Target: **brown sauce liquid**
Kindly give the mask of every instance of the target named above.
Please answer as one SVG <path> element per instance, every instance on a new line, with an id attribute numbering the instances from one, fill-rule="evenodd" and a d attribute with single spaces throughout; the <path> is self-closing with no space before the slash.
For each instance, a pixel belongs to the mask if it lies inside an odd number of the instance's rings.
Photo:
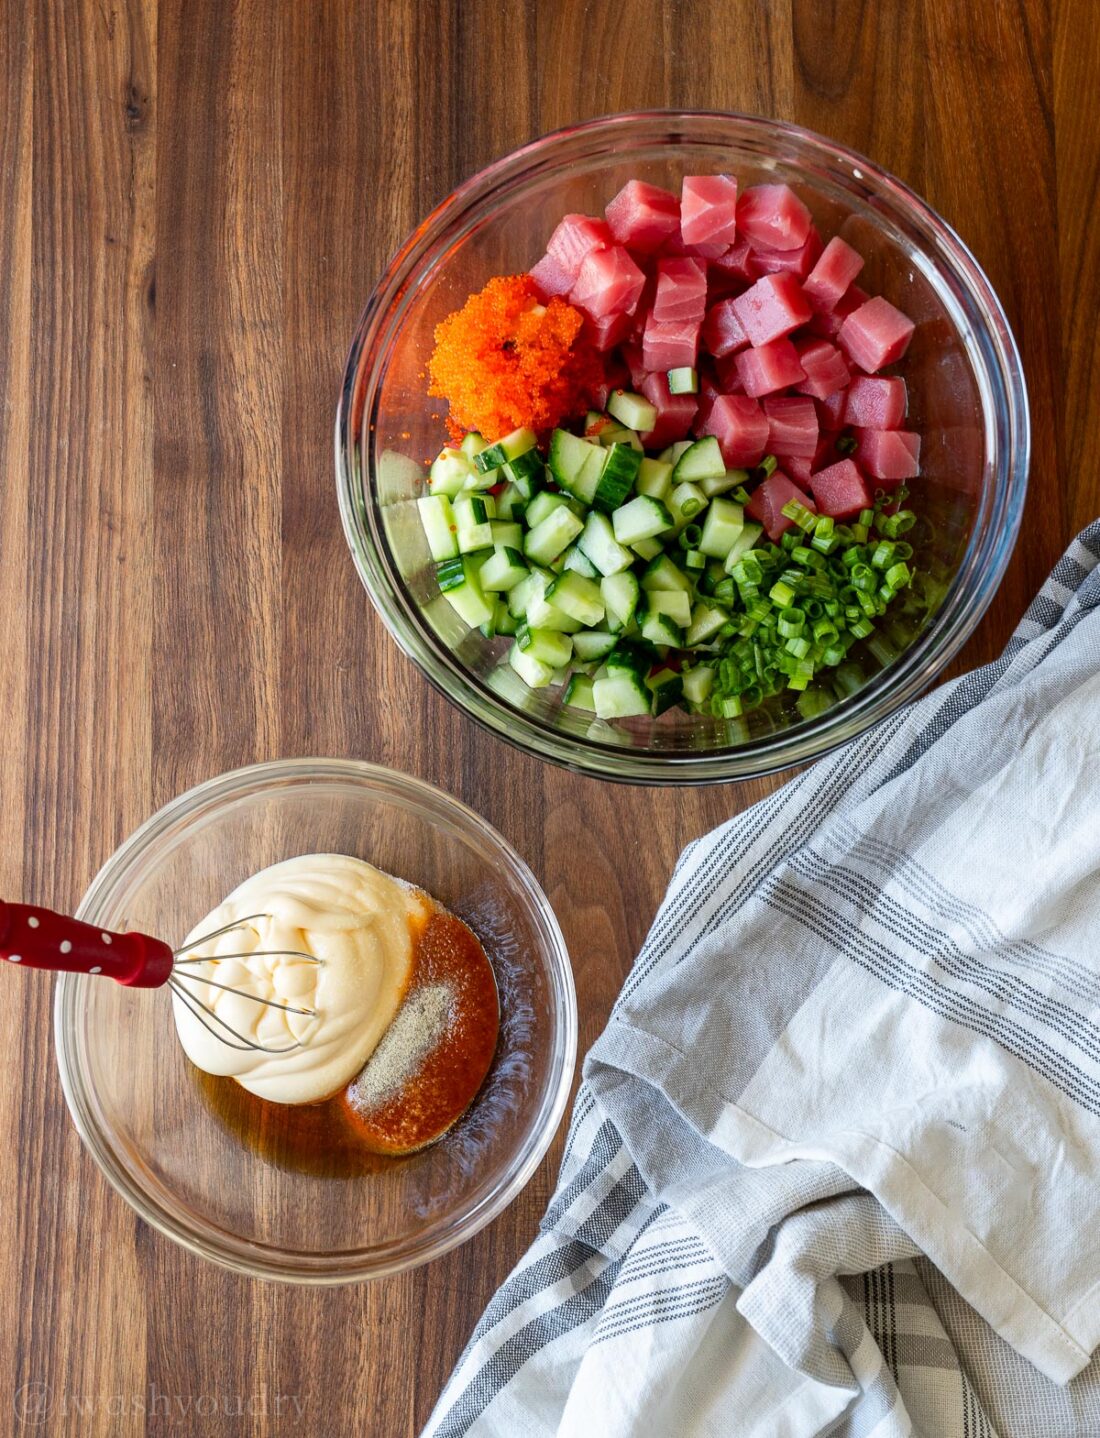
<path id="1" fill-rule="evenodd" d="M 462 1116 L 476 1097 L 492 1064 L 499 1032 L 499 1006 L 494 972 L 479 940 L 462 921 L 429 900 L 427 915 L 414 934 L 413 962 L 406 999 L 418 988 L 445 983 L 452 992 L 450 1019 L 444 1033 L 397 1089 L 367 1113 L 357 1110 L 345 1090 L 315 1105 L 274 1104 L 245 1090 L 234 1079 L 191 1069 L 201 1098 L 217 1120 L 247 1147 L 274 1165 L 326 1177 L 347 1178 L 379 1172 L 442 1137 Z"/>

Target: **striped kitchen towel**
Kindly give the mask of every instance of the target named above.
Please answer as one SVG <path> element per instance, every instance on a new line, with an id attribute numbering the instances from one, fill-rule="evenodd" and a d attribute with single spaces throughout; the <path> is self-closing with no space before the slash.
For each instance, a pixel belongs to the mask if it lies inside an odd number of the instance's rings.
<path id="1" fill-rule="evenodd" d="M 427 1425 L 428 1438 L 628 1438 L 806 1438 L 817 1434 L 986 1438 L 1076 1438 L 1100 1434 L 1100 1253 L 1100 521 L 1082 534 L 1056 568 L 999 661 L 935 691 L 686 850 L 608 1026 L 586 1060 L 557 1189 L 536 1242 L 488 1307 Z"/>

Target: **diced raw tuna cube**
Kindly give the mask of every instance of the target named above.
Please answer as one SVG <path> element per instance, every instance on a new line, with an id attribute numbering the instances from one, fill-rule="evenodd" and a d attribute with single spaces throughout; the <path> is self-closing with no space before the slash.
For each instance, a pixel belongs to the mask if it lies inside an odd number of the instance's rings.
<path id="1" fill-rule="evenodd" d="M 715 373 L 720 392 L 726 394 L 744 394 L 744 388 L 736 364 L 736 353 L 714 360 Z"/>
<path id="2" fill-rule="evenodd" d="M 643 338 L 643 360 L 648 371 L 665 373 L 674 368 L 696 366 L 700 329 L 699 322 L 683 321 L 668 323 L 658 323 L 651 316 L 646 325 Z"/>
<path id="3" fill-rule="evenodd" d="M 791 340 L 784 337 L 759 347 L 742 350 L 734 357 L 737 370 L 746 394 L 754 398 L 774 393 L 806 378 Z"/>
<path id="4" fill-rule="evenodd" d="M 838 436 L 836 431 L 822 430 L 819 435 L 819 440 L 810 464 L 810 470 L 811 474 L 827 467 L 836 461 L 838 457 L 835 447 Z"/>
<path id="5" fill-rule="evenodd" d="M 652 310 L 652 319 L 659 323 L 686 321 L 698 324 L 702 321 L 706 306 L 707 279 L 705 263 L 697 258 L 662 258 L 657 265 L 656 290 Z"/>
<path id="6" fill-rule="evenodd" d="M 697 396 L 692 394 L 670 395 L 666 374 L 654 374 L 647 375 L 640 388 L 641 392 L 657 409 L 657 421 L 653 430 L 641 436 L 642 443 L 648 448 L 662 448 L 687 437 L 691 430 L 697 407 Z"/>
<path id="7" fill-rule="evenodd" d="M 615 241 L 644 253 L 654 251 L 680 229 L 680 206 L 677 196 L 666 190 L 639 180 L 630 180 L 606 206 L 605 215 Z"/>
<path id="8" fill-rule="evenodd" d="M 773 450 L 776 454 L 779 466 L 800 488 L 807 492 L 809 491 L 809 481 L 813 470 L 812 461 L 805 457 L 789 455 L 785 455 Z"/>
<path id="9" fill-rule="evenodd" d="M 850 459 L 846 458 L 812 475 L 810 481 L 811 490 L 821 513 L 836 519 L 846 519 L 858 515 L 862 510 L 872 507 L 872 497 L 865 480 L 856 464 Z"/>
<path id="10" fill-rule="evenodd" d="M 822 400 L 839 391 L 849 384 L 850 374 L 847 364 L 841 351 L 826 339 L 795 340 L 795 347 L 807 378 L 796 386 L 799 392 Z"/>
<path id="11" fill-rule="evenodd" d="M 740 240 L 735 244 L 722 256 L 708 262 L 708 275 L 711 288 L 723 288 L 728 293 L 729 287 L 735 285 L 740 288 L 754 279 L 751 269 L 752 250 L 747 240 Z"/>
<path id="12" fill-rule="evenodd" d="M 645 277 L 624 247 L 615 246 L 608 249 L 590 252 L 583 260 L 574 286 L 569 296 L 570 302 L 582 309 L 594 320 L 611 314 L 632 313 L 641 295 Z"/>
<path id="13" fill-rule="evenodd" d="M 793 499 L 812 512 L 817 513 L 815 503 L 783 471 L 777 470 L 753 491 L 744 510 L 753 519 L 762 523 L 770 539 L 776 543 L 794 522 L 782 514 L 783 507 Z"/>
<path id="14" fill-rule="evenodd" d="M 742 294 L 731 301 L 732 308 L 753 345 L 762 346 L 790 333 L 811 318 L 813 311 L 801 294 L 801 286 L 791 274 L 765 275 Z"/>
<path id="15" fill-rule="evenodd" d="M 623 311 L 596 318 L 586 318 L 585 331 L 591 340 L 595 349 L 604 354 L 613 349 L 629 337 L 632 325 L 631 316 Z"/>
<path id="16" fill-rule="evenodd" d="M 864 260 L 855 249 L 838 236 L 834 236 L 827 244 L 806 280 L 804 286 L 806 296 L 815 310 L 832 310 L 863 268 Z"/>
<path id="17" fill-rule="evenodd" d="M 846 393 L 842 389 L 822 399 L 817 399 L 816 403 L 821 429 L 825 431 L 839 431 L 843 426 L 844 422 L 843 417 L 846 404 Z"/>
<path id="18" fill-rule="evenodd" d="M 535 281 L 540 297 L 544 302 L 550 298 L 567 294 L 573 285 L 575 277 L 568 271 L 550 254 L 545 254 L 529 272 L 531 278 Z"/>
<path id="19" fill-rule="evenodd" d="M 708 175 L 704 176 L 685 176 L 682 185 L 680 212 L 680 230 L 685 244 L 695 246 L 716 243 L 731 245 L 736 239 L 737 182 L 735 178 L 727 175 Z"/>
<path id="20" fill-rule="evenodd" d="M 750 344 L 749 337 L 735 311 L 736 299 L 728 298 L 715 303 L 707 312 L 702 329 L 702 342 L 706 351 L 717 359 L 726 356 Z"/>
<path id="21" fill-rule="evenodd" d="M 800 198 L 786 184 L 769 184 L 752 187 L 742 194 L 737 205 L 737 225 L 739 233 L 753 244 L 773 250 L 796 250 L 804 244 L 809 234 L 812 222 L 810 212 Z"/>
<path id="22" fill-rule="evenodd" d="M 815 311 L 813 319 L 809 322 L 807 328 L 812 333 L 828 339 L 835 340 L 846 317 L 857 309 L 869 299 L 869 295 L 856 284 L 852 284 L 837 302 L 832 310 L 822 311 Z"/>
<path id="23" fill-rule="evenodd" d="M 700 431 L 713 435 L 718 439 L 727 469 L 758 464 L 766 451 L 769 429 L 767 417 L 755 400 L 744 396 L 727 394 L 718 396 L 712 403 L 705 425 Z"/>
<path id="24" fill-rule="evenodd" d="M 701 436 L 707 433 L 706 427 L 715 401 L 719 395 L 700 392 L 698 405 L 692 423 L 692 432 L 697 436 Z"/>
<path id="25" fill-rule="evenodd" d="M 730 246 L 716 243 L 712 244 L 688 245 L 684 241 L 681 234 L 677 232 L 664 241 L 656 253 L 661 256 L 676 258 L 688 257 L 707 261 L 724 257 Z"/>
<path id="26" fill-rule="evenodd" d="M 812 399 L 793 396 L 772 396 L 764 400 L 763 409 L 769 424 L 768 449 L 778 455 L 800 457 L 808 460 L 813 456 L 818 442 L 819 428 L 817 413 Z"/>
<path id="27" fill-rule="evenodd" d="M 633 390 L 638 391 L 648 372 L 644 363 L 641 343 L 631 343 L 621 345 L 621 356 L 629 371 Z"/>
<path id="28" fill-rule="evenodd" d="M 810 233 L 802 246 L 791 250 L 779 250 L 755 246 L 749 261 L 750 271 L 757 276 L 772 273 L 788 272 L 800 280 L 805 280 L 822 252 L 822 242 L 815 228 L 811 227 Z"/>
<path id="29" fill-rule="evenodd" d="M 854 378 L 847 393 L 844 420 L 845 424 L 875 430 L 898 429 L 904 422 L 907 406 L 906 381 L 900 377 L 869 377 L 860 375 Z"/>
<path id="30" fill-rule="evenodd" d="M 868 374 L 900 359 L 906 351 L 915 328 L 913 322 L 882 296 L 876 296 L 865 303 L 847 317 L 839 332 L 839 343 L 852 361 Z"/>
<path id="31" fill-rule="evenodd" d="M 901 430 L 874 430 L 864 429 L 859 432 L 858 458 L 867 473 L 887 486 L 919 475 L 920 434 Z"/>
<path id="32" fill-rule="evenodd" d="M 555 260 L 559 266 L 575 279 L 586 256 L 592 251 L 610 248 L 614 242 L 607 222 L 601 218 L 580 214 L 567 214 L 557 225 L 547 244 L 547 254 Z"/>

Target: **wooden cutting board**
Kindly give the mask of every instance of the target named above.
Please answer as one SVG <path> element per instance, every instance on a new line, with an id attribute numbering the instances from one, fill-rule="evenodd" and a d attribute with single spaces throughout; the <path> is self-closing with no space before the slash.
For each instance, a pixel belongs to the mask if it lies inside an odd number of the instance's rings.
<path id="1" fill-rule="evenodd" d="M 0 11 L 0 657 L 0 894 L 61 907 L 75 905 L 98 865 L 142 818 L 185 787 L 235 765 L 286 754 L 352 755 L 402 768 L 456 792 L 512 840 L 545 886 L 573 949 L 584 1047 L 597 1035 L 683 844 L 783 781 L 681 792 L 612 787 L 543 766 L 484 735 L 434 693 L 383 632 L 355 576 L 338 526 L 331 456 L 333 408 L 348 338 L 382 266 L 413 225 L 463 177 L 509 148 L 586 115 L 656 106 L 741 109 L 797 121 L 868 153 L 928 198 L 971 245 L 1002 297 L 1024 354 L 1034 422 L 1034 465 L 1023 533 L 1006 580 L 958 668 L 992 658 L 1071 535 L 1100 510 L 1100 383 L 1096 6 L 1088 0 L 876 0 L 618 0 L 422 0 L 17 0 Z M 318 1293 L 259 1285 L 206 1266 L 145 1228 L 100 1177 L 69 1123 L 52 1059 L 49 985 L 6 973 L 0 1028 L 0 1431 L 124 1438 L 146 1433 L 410 1435 L 418 1431 L 482 1307 L 532 1237 L 553 1181 L 561 1139 L 512 1210 L 457 1254 L 400 1280 Z"/>

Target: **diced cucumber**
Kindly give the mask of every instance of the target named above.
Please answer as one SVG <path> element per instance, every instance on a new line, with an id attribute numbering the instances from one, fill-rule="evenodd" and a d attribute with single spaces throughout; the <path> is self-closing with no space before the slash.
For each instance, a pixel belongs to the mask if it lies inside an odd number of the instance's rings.
<path id="1" fill-rule="evenodd" d="M 577 437 L 565 430 L 555 429 L 551 436 L 548 460 L 549 469 L 555 480 L 561 487 L 589 505 L 594 498 L 608 453 L 602 446 Z"/>
<path id="2" fill-rule="evenodd" d="M 595 508 L 609 514 L 623 504 L 633 487 L 641 460 L 641 452 L 619 442 L 610 445 L 592 502 Z"/>
<path id="3" fill-rule="evenodd" d="M 698 378 L 696 370 L 691 367 L 677 367 L 667 372 L 667 381 L 670 394 L 693 394 L 698 392 Z"/>
<path id="4" fill-rule="evenodd" d="M 511 590 L 527 578 L 529 571 L 521 553 L 512 545 L 496 549 L 480 568 L 479 581 L 483 590 L 500 592 Z"/>
<path id="5" fill-rule="evenodd" d="M 638 541 L 629 547 L 641 558 L 647 562 L 659 556 L 663 551 L 663 545 L 657 537 Z"/>
<path id="6" fill-rule="evenodd" d="M 473 473 L 473 467 L 469 458 L 463 451 L 446 447 L 440 453 L 433 462 L 430 469 L 429 486 L 431 493 L 452 498 L 459 494 Z"/>
<path id="7" fill-rule="evenodd" d="M 641 462 L 635 482 L 635 493 L 664 501 L 671 488 L 672 465 L 664 462 L 646 457 Z"/>
<path id="8" fill-rule="evenodd" d="M 724 476 L 726 468 L 723 460 L 720 446 L 716 437 L 709 435 L 695 441 L 677 459 L 673 473 L 672 482 L 674 486 L 686 481 L 697 482 L 703 479 Z"/>
<path id="9" fill-rule="evenodd" d="M 642 681 L 636 675 L 623 671 L 618 671 L 604 678 L 595 680 L 593 684 L 593 698 L 596 714 L 603 719 L 649 715 L 651 710 L 651 695 Z"/>
<path id="10" fill-rule="evenodd" d="M 710 558 L 724 559 L 742 532 L 744 525 L 743 507 L 723 497 L 716 497 L 710 502 L 702 530 L 702 536 L 698 548 Z"/>
<path id="11" fill-rule="evenodd" d="M 672 621 L 668 615 L 649 609 L 641 620 L 641 632 L 644 639 L 657 646 L 681 647 L 683 640 L 683 630 Z"/>
<path id="12" fill-rule="evenodd" d="M 498 519 L 490 520 L 490 531 L 494 548 L 501 548 L 508 547 L 522 551 L 523 537 L 524 533 L 523 526 L 516 522 L 509 522 Z"/>
<path id="13" fill-rule="evenodd" d="M 489 495 L 472 494 L 465 492 L 454 499 L 452 508 L 456 524 L 459 529 L 475 527 L 486 523 L 496 517 L 496 506 L 494 498 Z"/>
<path id="14" fill-rule="evenodd" d="M 763 536 L 763 526 L 756 522 L 746 520 L 739 536 L 726 556 L 724 564 L 725 572 L 731 573 L 737 562 L 743 554 L 754 548 Z"/>
<path id="15" fill-rule="evenodd" d="M 585 675 L 574 674 L 569 681 L 564 691 L 562 701 L 564 705 L 591 713 L 595 713 L 594 687 L 592 679 Z"/>
<path id="16" fill-rule="evenodd" d="M 627 445 L 640 454 L 644 453 L 644 448 L 638 435 L 635 431 L 609 420 L 599 431 L 597 436 L 600 444 L 605 447 L 609 447 L 617 443 Z"/>
<path id="17" fill-rule="evenodd" d="M 673 518 L 676 531 L 679 532 L 686 524 L 695 520 L 708 503 L 705 494 L 694 482 L 686 481 L 675 486 L 665 502 Z"/>
<path id="18" fill-rule="evenodd" d="M 652 430 L 656 424 L 657 414 L 656 407 L 641 396 L 631 392 L 622 390 L 614 390 L 609 398 L 607 405 L 608 412 L 624 426 L 640 433 L 646 433 Z"/>
<path id="19" fill-rule="evenodd" d="M 599 572 L 575 542 L 566 552 L 564 558 L 564 570 L 577 572 L 587 578 L 598 580 L 600 576 Z"/>
<path id="20" fill-rule="evenodd" d="M 556 631 L 533 628 L 522 623 L 517 629 L 516 642 L 519 648 L 533 658 L 548 666 L 553 670 L 561 668 L 568 663 L 572 655 L 572 641 L 569 635 Z"/>
<path id="21" fill-rule="evenodd" d="M 611 522 L 605 515 L 591 511 L 578 541 L 581 550 L 602 575 L 607 576 L 628 569 L 633 561 L 631 553 L 616 541 Z"/>
<path id="22" fill-rule="evenodd" d="M 460 446 L 462 452 L 473 462 L 478 454 L 488 447 L 488 443 L 477 431 L 470 431 L 464 436 Z"/>
<path id="23" fill-rule="evenodd" d="M 523 616 L 529 626 L 533 628 L 553 630 L 558 632 L 571 633 L 580 629 L 582 625 L 558 607 L 550 603 L 546 596 L 551 585 L 554 581 L 554 576 L 540 570 L 534 572 L 531 585 L 527 588 L 523 584 L 517 588 L 525 589 L 526 605 Z"/>
<path id="24" fill-rule="evenodd" d="M 547 602 L 588 628 L 598 624 L 604 619 L 605 606 L 599 586 L 596 582 L 573 571 L 566 571 L 547 588 L 545 595 Z"/>
<path id="25" fill-rule="evenodd" d="M 497 442 L 478 452 L 474 457 L 475 467 L 480 474 L 500 468 L 506 463 L 535 448 L 537 442 L 535 434 L 528 428 L 519 428 Z"/>
<path id="26" fill-rule="evenodd" d="M 503 465 L 504 473 L 511 482 L 516 483 L 536 481 L 541 488 L 545 467 L 537 448 L 531 448 Z"/>
<path id="27" fill-rule="evenodd" d="M 643 678 L 652 666 L 654 653 L 650 646 L 619 639 L 615 647 L 609 654 L 605 663 L 607 673 L 623 670 Z"/>
<path id="28" fill-rule="evenodd" d="M 708 643 L 730 619 L 730 614 L 725 609 L 699 601 L 692 609 L 685 636 L 685 646 L 691 648 Z"/>
<path id="29" fill-rule="evenodd" d="M 640 586 L 637 577 L 628 571 L 624 571 L 603 578 L 600 582 L 600 589 L 609 619 L 613 619 L 618 628 L 624 628 L 633 618 L 640 598 Z"/>
<path id="30" fill-rule="evenodd" d="M 562 553 L 584 528 L 584 524 L 570 508 L 562 507 L 556 509 L 527 533 L 524 542 L 524 553 L 536 562 L 546 564 Z"/>
<path id="31" fill-rule="evenodd" d="M 507 600 L 510 613 L 517 619 L 523 619 L 536 596 L 542 596 L 549 581 L 543 571 L 536 569 L 530 571 L 515 587 L 507 592 Z"/>
<path id="32" fill-rule="evenodd" d="M 421 496 L 417 501 L 418 510 L 432 558 L 437 561 L 454 558 L 459 552 L 456 522 L 450 500 L 444 493 Z"/>
<path id="33" fill-rule="evenodd" d="M 674 443 L 661 452 L 658 458 L 662 462 L 675 466 L 679 459 L 695 442 L 691 440 L 683 440 Z"/>
<path id="34" fill-rule="evenodd" d="M 687 628 L 691 621 L 691 597 L 682 590 L 663 591 L 659 590 L 646 591 L 647 611 L 661 613 L 667 616 L 680 628 Z"/>
<path id="35" fill-rule="evenodd" d="M 538 493 L 529 503 L 523 520 L 530 529 L 539 524 L 557 509 L 570 507 L 569 496 L 544 490 Z"/>
<path id="36" fill-rule="evenodd" d="M 721 477 L 707 478 L 699 481 L 699 485 L 705 495 L 710 498 L 748 483 L 749 476 L 747 471 L 739 469 L 728 470 Z"/>
<path id="37" fill-rule="evenodd" d="M 485 637 L 491 639 L 498 636 L 512 636 L 516 633 L 517 623 L 509 611 L 505 600 L 499 597 L 494 603 L 491 619 L 479 627 Z"/>
<path id="38" fill-rule="evenodd" d="M 573 636 L 574 654 L 580 662 L 592 662 L 604 659 L 615 648 L 616 636 L 608 631 L 589 629 L 580 631 Z"/>
<path id="39" fill-rule="evenodd" d="M 615 511 L 612 516 L 612 524 L 616 540 L 622 545 L 634 545 L 639 541 L 652 538 L 673 528 L 673 520 L 666 506 L 659 500 L 646 496 L 638 496 Z"/>
<path id="40" fill-rule="evenodd" d="M 552 681 L 554 672 L 553 668 L 534 657 L 527 651 L 522 650 L 517 643 L 513 643 L 508 655 L 508 662 L 512 668 L 530 688 L 543 688 L 549 686 Z"/>
<path id="41" fill-rule="evenodd" d="M 683 698 L 692 704 L 699 705 L 705 702 L 709 696 L 713 686 L 714 672 L 712 668 L 702 665 L 683 671 Z"/>
<path id="42" fill-rule="evenodd" d="M 527 500 L 520 492 L 516 484 L 509 482 L 496 498 L 497 514 L 500 519 L 511 522 L 517 521 L 524 518 Z"/>
<path id="43" fill-rule="evenodd" d="M 694 592 L 692 583 L 673 562 L 667 554 L 663 554 L 648 565 L 642 577 L 641 586 L 646 592 L 680 590 L 689 596 Z"/>
<path id="44" fill-rule="evenodd" d="M 490 522 L 478 525 L 469 525 L 459 528 L 457 534 L 457 541 L 460 554 L 473 554 L 483 550 L 490 550 L 493 542 Z"/>
<path id="45" fill-rule="evenodd" d="M 651 675 L 645 682 L 651 694 L 651 714 L 657 717 L 680 702 L 683 694 L 683 680 L 679 673 L 671 669 L 664 668 Z"/>
<path id="46" fill-rule="evenodd" d="M 457 613 L 473 628 L 490 622 L 493 614 L 493 605 L 488 602 L 480 584 L 477 570 L 468 557 L 447 560 L 438 565 L 436 572 L 440 590 Z"/>

